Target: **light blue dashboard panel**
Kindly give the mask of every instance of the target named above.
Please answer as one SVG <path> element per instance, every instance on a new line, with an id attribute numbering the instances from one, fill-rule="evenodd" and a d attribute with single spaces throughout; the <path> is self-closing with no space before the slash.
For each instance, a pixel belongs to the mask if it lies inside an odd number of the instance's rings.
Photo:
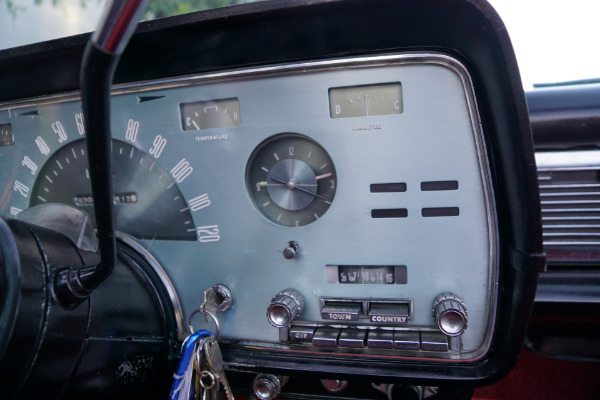
<path id="1" fill-rule="evenodd" d="M 118 87 L 112 101 L 112 136 L 139 149 L 164 170 L 186 200 L 192 220 L 162 221 L 157 204 L 138 210 L 134 204 L 119 204 L 139 214 L 136 218 L 184 224 L 197 240 L 139 240 L 164 267 L 178 293 L 185 318 L 202 303 L 204 289 L 224 283 L 234 294 L 233 308 L 219 315 L 222 337 L 264 344 L 279 342 L 279 330 L 268 323 L 265 313 L 272 297 L 285 288 L 293 288 L 302 294 L 306 304 L 299 320 L 326 324 L 320 313 L 320 297 L 394 299 L 412 299 L 414 314 L 405 326 L 433 327 L 432 300 L 443 291 L 460 295 L 468 310 L 469 325 L 462 337 L 463 358 L 476 358 L 487 346 L 495 309 L 497 269 L 495 212 L 484 143 L 470 79 L 465 69 L 453 59 L 436 53 L 376 57 L 263 68 Z M 305 135 L 323 147 L 335 165 L 337 191 L 330 207 L 316 221 L 300 227 L 281 226 L 264 217 L 253 204 L 245 184 L 248 159 L 262 141 L 284 132 Z M 16 145 L 0 148 L 1 215 L 10 216 L 30 206 L 36 180 L 47 179 L 38 173 L 59 149 L 83 138 L 80 123 L 81 104 L 76 98 L 61 97 L 1 106 L 0 124 L 11 123 Z M 402 93 L 402 113 L 344 118 L 330 117 L 329 88 L 380 84 L 400 81 Z M 230 98 L 239 99 L 240 126 L 183 131 L 179 104 Z M 325 282 L 326 265 L 406 266 L 408 283 L 351 285 Z M 406 183 L 406 192 L 371 193 L 370 186 L 381 183 Z M 457 181 L 457 190 L 421 191 L 422 182 Z M 372 218 L 372 209 L 406 209 L 405 218 Z M 458 215 L 424 217 L 424 208 L 458 208 Z M 298 257 L 288 261 L 281 253 L 291 240 L 301 244 Z M 142 173 L 140 165 L 128 165 L 126 172 L 115 170 L 115 176 Z M 61 162 L 66 174 L 84 174 Z M 163 185 L 161 178 L 151 178 L 148 186 Z"/>

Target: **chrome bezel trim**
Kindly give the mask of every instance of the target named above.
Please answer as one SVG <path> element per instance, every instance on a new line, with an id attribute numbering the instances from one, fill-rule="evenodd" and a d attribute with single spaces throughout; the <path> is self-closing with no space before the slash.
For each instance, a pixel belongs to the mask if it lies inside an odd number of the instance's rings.
<path id="1" fill-rule="evenodd" d="M 536 152 L 535 156 L 538 172 L 566 171 L 587 170 L 596 170 L 600 169 L 600 150 L 581 150 L 579 151 L 566 151 L 544 152 Z"/>
<path id="2" fill-rule="evenodd" d="M 483 131 L 472 79 L 466 67 L 459 60 L 446 54 L 431 52 L 412 52 L 403 54 L 394 54 L 334 59 L 224 71 L 219 72 L 115 85 L 113 89 L 113 95 L 136 93 L 210 83 L 267 77 L 277 75 L 303 73 L 321 70 L 329 70 L 355 68 L 359 69 L 414 64 L 438 65 L 447 68 L 457 74 L 463 86 L 475 142 L 486 207 L 489 243 L 489 273 L 486 321 L 483 321 L 486 329 L 481 341 L 475 350 L 461 353 L 458 359 L 453 355 L 448 358 L 439 358 L 420 355 L 414 356 L 393 355 L 380 357 L 398 359 L 449 361 L 457 362 L 481 359 L 489 350 L 494 332 L 497 309 L 497 283 L 499 264 L 496 206 Z M 81 100 L 78 91 L 48 96 L 42 96 L 21 101 L 0 103 L 0 111 L 7 109 L 12 110 L 32 106 L 39 106 Z M 314 354 L 314 350 L 301 350 L 279 343 L 241 340 L 232 338 L 232 343 L 253 348 L 262 347 L 266 349 L 286 352 Z M 352 357 L 379 356 L 367 352 L 363 354 L 351 354 Z M 339 356 L 349 356 L 350 354 L 329 353 L 319 353 Z"/>
<path id="3" fill-rule="evenodd" d="M 119 240 L 130 247 L 140 255 L 156 273 L 166 290 L 172 305 L 176 321 L 177 333 L 178 339 L 182 341 L 186 339 L 189 334 L 184 318 L 183 310 L 176 290 L 168 275 L 156 258 L 144 247 L 133 238 L 125 233 L 116 232 L 117 240 Z"/>

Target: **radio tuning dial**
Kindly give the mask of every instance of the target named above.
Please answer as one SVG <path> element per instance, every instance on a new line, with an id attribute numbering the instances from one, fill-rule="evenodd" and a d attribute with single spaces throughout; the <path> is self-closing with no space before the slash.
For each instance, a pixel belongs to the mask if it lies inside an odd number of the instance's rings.
<path id="1" fill-rule="evenodd" d="M 463 301 L 456 294 L 449 292 L 445 292 L 437 296 L 433 303 L 433 318 L 441 332 L 448 336 L 458 336 L 462 334 L 467 327 L 468 315 L 466 307 Z"/>
<path id="2" fill-rule="evenodd" d="M 302 295 L 294 289 L 289 288 L 280 292 L 273 297 L 267 311 L 267 318 L 272 325 L 278 328 L 288 327 L 296 320 L 302 311 L 304 306 L 304 301 Z"/>

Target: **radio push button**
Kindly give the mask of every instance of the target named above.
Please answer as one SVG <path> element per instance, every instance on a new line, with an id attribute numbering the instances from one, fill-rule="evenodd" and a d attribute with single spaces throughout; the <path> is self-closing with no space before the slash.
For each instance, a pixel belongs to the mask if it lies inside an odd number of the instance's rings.
<path id="1" fill-rule="evenodd" d="M 368 347 L 372 348 L 376 348 L 391 349 L 394 347 L 394 331 L 378 330 L 371 330 L 369 333 L 367 343 Z"/>
<path id="2" fill-rule="evenodd" d="M 394 348 L 401 350 L 419 350 L 421 345 L 420 337 L 420 333 L 417 331 L 394 331 Z"/>
<path id="3" fill-rule="evenodd" d="M 371 323 L 384 324 L 401 324 L 406 323 L 409 317 L 409 303 L 405 302 L 371 302 L 369 305 L 369 310 L 368 315 Z"/>
<path id="4" fill-rule="evenodd" d="M 343 329 L 339 337 L 339 347 L 356 348 L 365 348 L 365 341 L 368 331 L 364 329 L 357 329 L 350 328 L 346 329 Z"/>
<path id="5" fill-rule="evenodd" d="M 443 334 L 435 332 L 421 332 L 421 346 L 423 350 L 428 351 L 437 351 L 444 352 L 449 350 L 448 337 Z"/>
<path id="6" fill-rule="evenodd" d="M 325 327 L 317 329 L 313 337 L 313 341 L 312 342 L 314 346 L 327 347 L 337 347 L 338 343 L 338 338 L 340 335 L 341 329 Z"/>
<path id="7" fill-rule="evenodd" d="M 325 301 L 324 305 L 321 311 L 321 315 L 322 319 L 328 320 L 347 321 L 358 321 L 362 313 L 362 302 L 353 302 L 349 301 L 347 302 Z"/>
<path id="8" fill-rule="evenodd" d="M 315 328 L 313 327 L 296 326 L 292 326 L 290 330 L 290 338 L 295 341 L 302 342 L 306 342 L 311 343 L 314 336 Z"/>

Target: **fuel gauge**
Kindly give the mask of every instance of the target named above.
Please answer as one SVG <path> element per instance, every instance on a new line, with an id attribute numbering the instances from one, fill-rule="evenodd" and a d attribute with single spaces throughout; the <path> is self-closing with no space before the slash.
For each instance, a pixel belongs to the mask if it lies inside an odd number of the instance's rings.
<path id="1" fill-rule="evenodd" d="M 330 106 L 330 112 L 331 118 L 341 118 L 358 117 L 397 114 L 402 113 L 403 109 L 401 84 L 399 82 L 382 84 L 332 88 L 329 90 Z"/>

